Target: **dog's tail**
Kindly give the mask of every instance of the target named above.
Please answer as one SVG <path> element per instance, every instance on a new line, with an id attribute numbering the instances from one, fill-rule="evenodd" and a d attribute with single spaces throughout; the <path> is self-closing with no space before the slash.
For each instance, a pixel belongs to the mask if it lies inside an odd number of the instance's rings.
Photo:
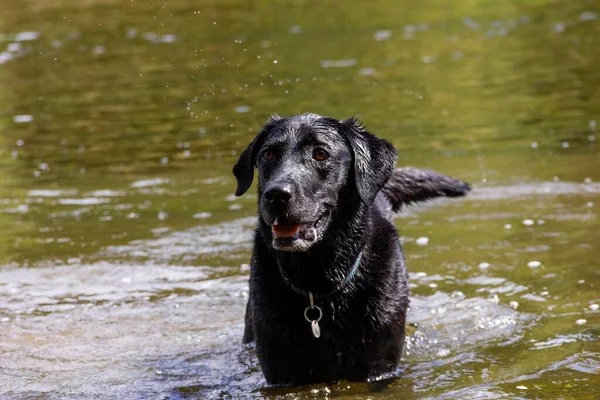
<path id="1" fill-rule="evenodd" d="M 468 183 L 443 175 L 433 171 L 409 167 L 394 169 L 390 178 L 381 191 L 390 202 L 392 207 L 392 211 L 397 211 L 401 209 L 403 205 L 407 205 L 416 202 L 424 201 L 433 198 L 442 196 L 451 197 L 457 197 L 466 195 L 471 189 Z"/>

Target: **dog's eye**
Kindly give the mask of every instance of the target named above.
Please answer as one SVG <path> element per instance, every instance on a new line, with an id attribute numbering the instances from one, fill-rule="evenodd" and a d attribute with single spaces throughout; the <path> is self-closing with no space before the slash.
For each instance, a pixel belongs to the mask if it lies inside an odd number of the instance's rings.
<path id="1" fill-rule="evenodd" d="M 273 151 L 269 150 L 265 150 L 262 155 L 263 159 L 266 161 L 271 161 L 274 159 L 274 155 Z"/>
<path id="2" fill-rule="evenodd" d="M 315 159 L 317 161 L 323 161 L 329 158 L 329 154 L 324 150 L 320 148 L 318 148 L 314 150 L 313 155 L 313 159 Z"/>

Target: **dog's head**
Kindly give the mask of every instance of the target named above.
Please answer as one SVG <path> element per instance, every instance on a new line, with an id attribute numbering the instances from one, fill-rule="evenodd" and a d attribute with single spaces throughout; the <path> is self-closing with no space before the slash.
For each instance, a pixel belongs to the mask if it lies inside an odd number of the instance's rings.
<path id="1" fill-rule="evenodd" d="M 392 174 L 398 154 L 391 144 L 371 134 L 354 118 L 342 121 L 313 114 L 304 114 L 288 118 L 272 117 L 261 131 L 242 153 L 233 170 L 238 182 L 236 196 L 242 196 L 252 184 L 254 167 L 258 168 L 259 211 L 260 217 L 273 231 L 273 248 L 283 251 L 304 251 L 323 238 L 340 203 L 349 199 L 339 198 L 345 187 L 355 191 L 362 202 L 369 207 L 377 194 Z"/>

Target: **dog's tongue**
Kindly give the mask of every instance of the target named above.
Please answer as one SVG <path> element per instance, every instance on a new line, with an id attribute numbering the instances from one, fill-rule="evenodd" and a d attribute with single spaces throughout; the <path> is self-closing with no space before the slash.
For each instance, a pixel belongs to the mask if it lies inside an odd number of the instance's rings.
<path id="1" fill-rule="evenodd" d="M 293 237 L 298 234 L 300 230 L 300 224 L 295 224 L 288 222 L 281 221 L 280 222 L 278 218 L 272 226 L 272 230 L 276 237 L 280 237 L 287 238 Z"/>

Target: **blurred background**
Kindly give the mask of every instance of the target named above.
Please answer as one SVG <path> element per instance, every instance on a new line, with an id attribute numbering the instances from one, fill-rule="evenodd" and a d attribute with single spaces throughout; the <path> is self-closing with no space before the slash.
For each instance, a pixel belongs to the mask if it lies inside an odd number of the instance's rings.
<path id="1" fill-rule="evenodd" d="M 345 1 L 238 1 L 3 0 L 0 13 L 0 397 L 15 398 L 428 398 L 597 398 L 600 390 L 599 302 L 600 184 L 600 3 L 591 0 Z M 240 346 L 256 195 L 253 190 L 237 199 L 231 166 L 271 113 L 286 115 L 313 112 L 342 119 L 355 114 L 374 133 L 391 141 L 400 150 L 399 164 L 430 168 L 471 182 L 475 189 L 467 199 L 438 201 L 408 209 L 396 219 L 409 261 L 412 289 L 411 328 L 401 377 L 382 390 L 364 383 L 289 389 L 265 388 L 252 349 Z"/>

